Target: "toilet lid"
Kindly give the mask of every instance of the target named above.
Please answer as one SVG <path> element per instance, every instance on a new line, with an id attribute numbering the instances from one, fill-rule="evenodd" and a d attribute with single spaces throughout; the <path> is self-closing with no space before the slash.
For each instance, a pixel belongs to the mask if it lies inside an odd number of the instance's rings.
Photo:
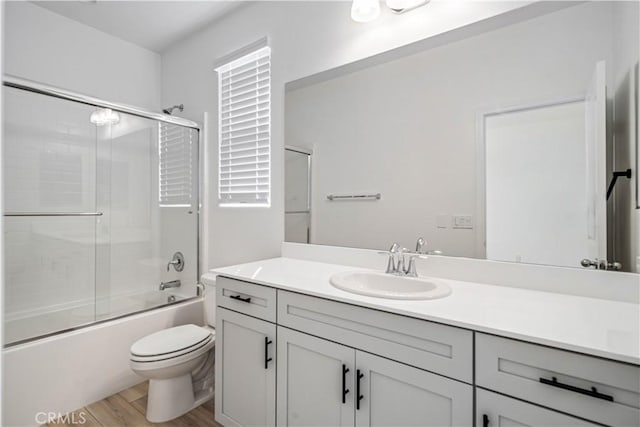
<path id="1" fill-rule="evenodd" d="M 131 354 L 137 356 L 152 356 L 173 353 L 196 345 L 208 339 L 212 332 L 202 327 L 190 324 L 170 328 L 153 333 L 135 342 L 131 347 Z"/>

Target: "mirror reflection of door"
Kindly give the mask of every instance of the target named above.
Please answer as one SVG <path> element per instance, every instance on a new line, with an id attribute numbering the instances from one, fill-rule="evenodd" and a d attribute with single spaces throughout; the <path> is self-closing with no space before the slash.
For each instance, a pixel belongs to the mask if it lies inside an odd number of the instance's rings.
<path id="1" fill-rule="evenodd" d="M 310 195 L 311 151 L 306 149 L 290 146 L 285 147 L 285 241 L 289 242 L 304 243 L 310 243 L 311 238 L 310 233 L 310 219 L 311 214 Z"/>
<path id="2" fill-rule="evenodd" d="M 488 259 L 575 267 L 579 266 L 582 259 L 602 260 L 607 258 L 605 186 L 606 182 L 606 127 L 604 61 L 596 66 L 593 80 L 584 100 L 518 109 L 485 116 L 484 125 L 486 165 L 486 250 Z"/>

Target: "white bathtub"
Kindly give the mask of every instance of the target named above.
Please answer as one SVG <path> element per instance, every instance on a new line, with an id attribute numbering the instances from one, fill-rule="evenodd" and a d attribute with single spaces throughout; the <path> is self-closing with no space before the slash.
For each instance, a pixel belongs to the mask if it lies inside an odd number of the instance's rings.
<path id="1" fill-rule="evenodd" d="M 161 291 L 155 290 L 116 295 L 93 300 L 75 303 L 56 307 L 46 308 L 13 314 L 5 314 L 4 318 L 3 345 L 7 347 L 51 335 L 69 331 L 81 327 L 85 327 L 100 322 L 161 307 L 169 304 L 168 298 L 178 302 L 189 297 L 168 291 Z"/>
<path id="2" fill-rule="evenodd" d="M 41 412 L 65 413 L 102 399 L 142 381 L 129 369 L 129 348 L 134 341 L 150 333 L 169 327 L 191 323 L 205 325 L 203 298 L 200 297 L 141 313 L 36 340 L 28 343 L 15 345 L 3 350 L 2 426 L 31 426 L 38 425 L 36 417 Z"/>

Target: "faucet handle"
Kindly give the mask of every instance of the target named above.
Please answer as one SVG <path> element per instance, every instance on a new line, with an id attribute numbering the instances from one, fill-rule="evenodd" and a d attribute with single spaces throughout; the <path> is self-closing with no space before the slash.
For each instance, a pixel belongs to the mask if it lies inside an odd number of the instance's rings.
<path id="1" fill-rule="evenodd" d="M 171 262 L 170 260 L 167 264 L 167 272 L 170 271 L 170 267 L 173 266 L 176 271 L 180 272 L 184 269 L 184 265 L 185 263 L 183 254 L 180 252 L 176 252 L 173 256 Z"/>
<path id="2" fill-rule="evenodd" d="M 395 253 L 396 252 L 386 251 L 381 251 L 377 253 L 383 255 L 388 255 L 388 262 L 387 267 L 385 272 L 388 274 L 394 273 L 396 272 Z"/>
<path id="3" fill-rule="evenodd" d="M 397 243 L 393 243 L 391 247 L 390 247 L 388 251 L 379 251 L 378 254 L 386 255 L 389 257 L 387 266 L 386 273 L 390 274 L 398 272 L 398 266 L 395 261 L 396 253 L 398 252 L 399 246 Z"/>
<path id="4" fill-rule="evenodd" d="M 406 276 L 413 277 L 419 277 L 416 269 L 416 259 L 426 259 L 429 257 L 425 253 L 415 252 L 408 252 L 409 260 L 408 265 L 404 271 Z"/>
<path id="5" fill-rule="evenodd" d="M 423 237 L 420 237 L 417 239 L 415 251 L 417 253 L 422 253 L 424 252 L 424 248 L 427 244 L 427 243 Z"/>

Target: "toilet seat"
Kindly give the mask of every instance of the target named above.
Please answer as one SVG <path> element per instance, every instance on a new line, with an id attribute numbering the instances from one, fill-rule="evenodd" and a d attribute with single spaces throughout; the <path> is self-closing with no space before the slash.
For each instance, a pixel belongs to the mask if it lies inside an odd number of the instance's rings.
<path id="1" fill-rule="evenodd" d="M 149 380 L 146 417 L 153 423 L 169 421 L 213 398 L 213 349 L 215 345 L 215 331 L 209 328 L 193 325 L 184 325 L 159 331 L 138 340 L 130 348 L 130 366 L 134 373 L 141 377 Z"/>
<path id="2" fill-rule="evenodd" d="M 211 348 L 215 340 L 215 332 L 195 325 L 184 325 L 159 331 L 143 338 L 137 341 L 131 346 L 130 355 L 130 361 L 144 363 L 165 361 L 178 358 L 184 359 L 182 356 L 192 355 L 189 357 L 194 357 Z M 181 363 L 176 360 L 175 363 Z"/>
<path id="3" fill-rule="evenodd" d="M 130 356 L 130 361 L 135 362 L 147 363 L 165 361 L 179 358 L 182 356 L 190 356 L 195 357 L 203 352 L 202 349 L 205 351 L 211 348 L 215 341 L 214 335 L 212 333 L 208 338 L 196 345 L 170 353 L 166 353 L 161 355 L 149 356 L 140 356 L 132 354 Z"/>

